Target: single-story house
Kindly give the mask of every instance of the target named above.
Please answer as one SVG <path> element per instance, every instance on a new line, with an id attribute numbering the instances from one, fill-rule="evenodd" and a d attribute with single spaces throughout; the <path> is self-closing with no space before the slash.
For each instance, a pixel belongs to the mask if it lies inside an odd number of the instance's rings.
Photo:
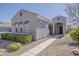
<path id="1" fill-rule="evenodd" d="M 51 35 L 58 34 L 64 34 L 66 30 L 66 17 L 62 16 L 58 16 L 54 18 L 51 20 L 50 20 L 47 18 L 36 13 L 22 9 L 20 11 L 16 13 L 16 15 L 12 18 L 11 23 L 12 30 L 11 28 L 12 32 L 13 33 L 14 33 L 26 35 L 31 34 L 33 38 L 33 40 L 37 40 L 44 37 Z"/>
<path id="2" fill-rule="evenodd" d="M 11 32 L 11 23 L 7 22 L 0 22 L 0 33 L 9 32 Z"/>

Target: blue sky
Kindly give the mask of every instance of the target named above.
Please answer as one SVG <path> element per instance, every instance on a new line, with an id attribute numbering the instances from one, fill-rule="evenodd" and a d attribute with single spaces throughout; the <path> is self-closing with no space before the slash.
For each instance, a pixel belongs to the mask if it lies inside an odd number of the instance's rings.
<path id="1" fill-rule="evenodd" d="M 11 3 L 13 4 L 9 3 L 7 4 L 3 3 L 5 4 L 1 3 L 3 4 L 0 3 L 0 21 L 5 21 L 10 22 L 12 17 L 21 9 L 29 10 L 35 12 L 44 16 L 50 19 L 51 19 L 56 16 L 59 15 L 67 16 L 64 10 L 65 9 L 65 5 L 60 3 L 53 3 L 45 4 L 47 3 L 43 4 L 37 4 L 39 3 L 35 4 L 31 3 L 27 3 L 19 4 L 21 3 L 17 4 Z"/>

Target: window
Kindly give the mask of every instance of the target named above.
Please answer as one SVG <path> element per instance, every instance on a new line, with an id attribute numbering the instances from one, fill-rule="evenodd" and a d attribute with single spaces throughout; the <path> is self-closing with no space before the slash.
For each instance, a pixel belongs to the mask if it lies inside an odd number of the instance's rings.
<path id="1" fill-rule="evenodd" d="M 22 33 L 22 28 L 20 28 L 20 33 Z"/>
<path id="2" fill-rule="evenodd" d="M 22 12 L 20 12 L 20 16 L 22 16 Z"/>
<path id="3" fill-rule="evenodd" d="M 29 34 L 30 33 L 29 22 L 27 22 L 29 21 L 25 22 L 24 26 L 25 24 L 25 34 Z"/>
<path id="4" fill-rule="evenodd" d="M 25 21 L 24 24 L 30 23 L 29 22 L 29 21 Z"/>
<path id="5" fill-rule="evenodd" d="M 11 32 L 11 28 L 10 27 L 9 32 Z"/>
<path id="6" fill-rule="evenodd" d="M 18 23 L 13 23 L 13 25 L 16 25 Z"/>
<path id="7" fill-rule="evenodd" d="M 23 23 L 22 21 L 18 23 L 19 25 Z"/>
<path id="8" fill-rule="evenodd" d="M 17 27 L 15 30 L 17 34 Z"/>
<path id="9" fill-rule="evenodd" d="M 59 16 L 57 19 L 58 20 L 60 20 Z"/>

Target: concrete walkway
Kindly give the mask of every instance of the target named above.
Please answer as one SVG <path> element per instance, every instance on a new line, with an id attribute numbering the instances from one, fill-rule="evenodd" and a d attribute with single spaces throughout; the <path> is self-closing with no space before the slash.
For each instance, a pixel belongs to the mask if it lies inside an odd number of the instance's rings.
<path id="1" fill-rule="evenodd" d="M 43 50 L 47 47 L 53 42 L 57 39 L 55 38 L 50 38 L 50 39 L 42 43 L 31 49 L 20 55 L 21 56 L 34 56 L 41 52 Z"/>

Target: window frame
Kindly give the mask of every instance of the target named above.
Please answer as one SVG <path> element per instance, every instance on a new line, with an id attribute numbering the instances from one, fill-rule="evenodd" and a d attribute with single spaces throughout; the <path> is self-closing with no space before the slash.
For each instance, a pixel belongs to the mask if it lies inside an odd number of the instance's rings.
<path id="1" fill-rule="evenodd" d="M 24 13 L 20 12 L 20 16 L 22 16 L 22 14 Z"/>
<path id="2" fill-rule="evenodd" d="M 15 28 L 15 32 L 17 33 L 17 28 Z"/>
<path id="3" fill-rule="evenodd" d="M 23 33 L 23 28 L 20 28 L 20 33 Z"/>

